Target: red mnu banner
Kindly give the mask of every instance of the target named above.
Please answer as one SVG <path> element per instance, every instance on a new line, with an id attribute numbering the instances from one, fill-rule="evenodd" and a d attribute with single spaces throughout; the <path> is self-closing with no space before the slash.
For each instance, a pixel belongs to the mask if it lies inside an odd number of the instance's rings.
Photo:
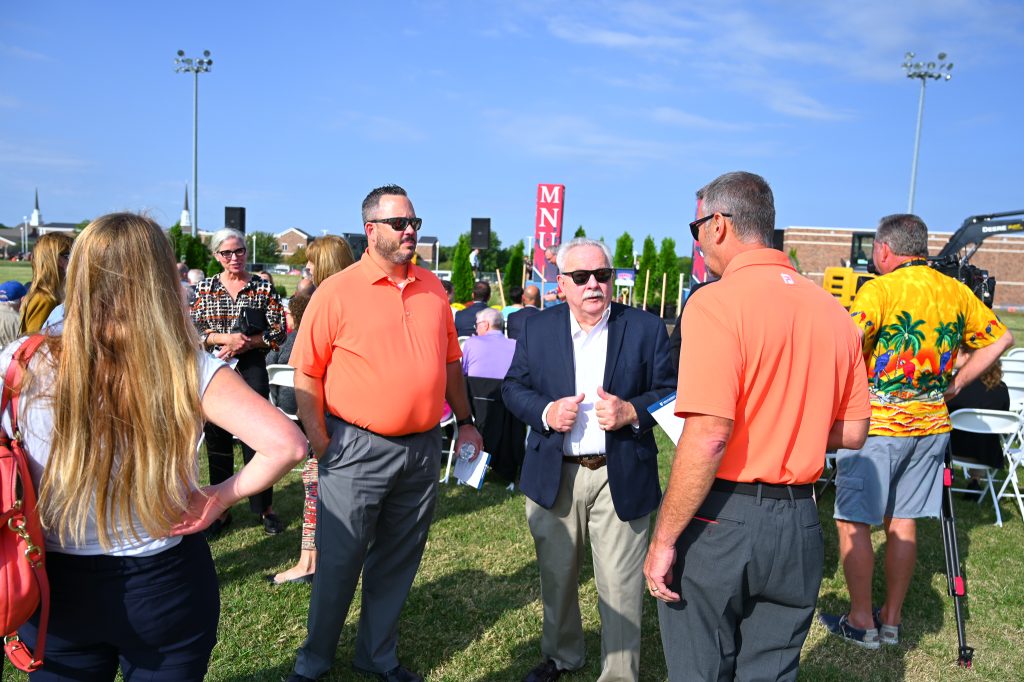
<path id="1" fill-rule="evenodd" d="M 533 257 L 534 270 L 542 276 L 545 282 L 554 282 L 557 269 L 552 267 L 548 269 L 544 252 L 547 247 L 561 243 L 561 239 L 565 191 L 565 186 L 558 184 L 539 184 L 538 186 Z"/>

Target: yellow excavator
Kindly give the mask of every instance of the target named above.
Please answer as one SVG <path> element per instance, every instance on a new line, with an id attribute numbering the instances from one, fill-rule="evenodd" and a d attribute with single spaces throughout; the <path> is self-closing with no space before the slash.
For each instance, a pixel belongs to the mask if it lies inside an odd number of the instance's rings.
<path id="1" fill-rule="evenodd" d="M 937 255 L 928 259 L 932 267 L 964 283 L 989 307 L 993 305 L 996 280 L 987 271 L 970 264 L 970 259 L 985 239 L 997 234 L 1024 234 L 1024 210 L 1014 211 L 968 217 Z M 835 296 L 845 308 L 849 309 L 857 292 L 864 283 L 877 276 L 871 256 L 874 232 L 855 232 L 852 239 L 849 267 L 827 267 L 824 274 L 823 287 Z"/>

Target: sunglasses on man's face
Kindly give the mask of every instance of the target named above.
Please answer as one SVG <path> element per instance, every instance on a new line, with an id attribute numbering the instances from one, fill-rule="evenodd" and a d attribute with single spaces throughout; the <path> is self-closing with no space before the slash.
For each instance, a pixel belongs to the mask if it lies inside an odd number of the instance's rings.
<path id="1" fill-rule="evenodd" d="M 611 279 L 613 272 L 612 268 L 601 268 L 594 270 L 579 270 L 562 273 L 564 275 L 571 278 L 576 285 L 584 285 L 589 282 L 591 275 L 595 278 L 598 283 L 606 283 Z"/>
<path id="2" fill-rule="evenodd" d="M 699 234 L 699 226 L 704 223 L 710 220 L 714 217 L 715 213 L 712 213 L 689 223 L 690 230 L 694 241 L 699 241 L 698 232 Z M 732 217 L 732 213 L 723 213 L 719 212 L 718 214 L 724 217 Z"/>
<path id="3" fill-rule="evenodd" d="M 389 225 L 394 230 L 400 232 L 404 232 L 407 227 L 411 226 L 415 231 L 419 231 L 422 225 L 422 218 L 393 217 L 391 218 L 378 219 L 367 221 L 371 223 L 380 223 Z"/>
<path id="4" fill-rule="evenodd" d="M 246 253 L 246 247 L 242 247 L 232 250 L 223 250 L 216 253 L 225 260 L 230 260 L 233 256 L 239 258 L 243 257 Z"/>

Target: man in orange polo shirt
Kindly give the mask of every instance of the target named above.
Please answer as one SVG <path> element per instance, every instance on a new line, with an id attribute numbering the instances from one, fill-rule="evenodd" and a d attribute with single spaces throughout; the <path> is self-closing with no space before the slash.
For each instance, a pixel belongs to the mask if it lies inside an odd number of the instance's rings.
<path id="1" fill-rule="evenodd" d="M 446 398 L 458 420 L 458 447 L 471 442 L 479 453 L 483 443 L 473 424 L 463 379 L 458 342 L 444 289 L 432 273 L 411 263 L 421 222 L 403 188 L 391 184 L 371 191 L 362 204 L 362 216 L 369 246 L 359 262 L 322 282 L 307 309 L 291 354 L 298 411 L 319 467 L 317 543 L 318 563 L 312 589 L 306 641 L 300 649 L 291 682 L 313 681 L 330 669 L 359 576 L 363 573 L 363 595 L 353 668 L 387 682 L 416 682 L 423 678 L 400 665 L 397 656 L 397 621 L 421 560 L 435 504 L 441 459 L 440 416 Z"/>
<path id="2" fill-rule="evenodd" d="M 823 468 L 826 448 L 860 447 L 866 436 L 870 411 L 859 338 L 845 310 L 829 294 L 796 272 L 782 253 L 771 248 L 775 215 L 772 191 L 761 176 L 740 172 L 724 174 L 697 192 L 702 216 L 690 225 L 695 240 L 700 240 L 708 268 L 722 279 L 692 295 L 684 310 L 676 413 L 686 419 L 644 568 L 649 592 L 659 600 L 659 619 L 670 680 L 719 679 L 796 679 L 800 650 L 810 625 L 823 571 L 823 538 L 811 487 Z"/>

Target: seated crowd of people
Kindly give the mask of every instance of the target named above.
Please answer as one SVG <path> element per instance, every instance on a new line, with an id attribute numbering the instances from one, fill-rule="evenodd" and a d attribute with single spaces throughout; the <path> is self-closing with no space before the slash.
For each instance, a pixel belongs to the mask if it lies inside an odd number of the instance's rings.
<path id="1" fill-rule="evenodd" d="M 421 222 L 405 189 L 389 184 L 370 191 L 360 209 L 369 248 L 357 257 L 343 238 L 327 235 L 310 243 L 306 274 L 293 296 L 283 302 L 269 274 L 250 272 L 244 234 L 225 227 L 208 244 L 222 272 L 211 276 L 176 262 L 169 240 L 154 220 L 128 212 L 101 216 L 77 236 L 44 235 L 35 246 L 32 283 L 0 283 L 0 372 L 19 362 L 31 380 L 21 383 L 19 421 L 44 529 L 52 608 L 47 626 L 37 613 L 17 633 L 26 647 L 47 649 L 33 680 L 92 679 L 203 680 L 217 639 L 219 587 L 209 544 L 232 527 L 235 503 L 248 499 L 248 522 L 275 536 L 289 526 L 274 508 L 274 484 L 301 461 L 304 498 L 296 565 L 265 578 L 272 586 L 311 583 L 306 635 L 289 681 L 315 680 L 330 671 L 357 583 L 363 590 L 352 668 L 386 682 L 423 680 L 398 660 L 398 621 L 426 548 L 444 458 L 439 425 L 445 404 L 454 415 L 453 449 L 492 453 L 494 474 L 522 490 L 527 524 L 535 545 L 543 606 L 539 664 L 523 673 L 525 682 L 550 682 L 585 665 L 586 647 L 579 602 L 581 556 L 591 546 L 601 625 L 600 682 L 639 679 L 643 601 L 655 599 L 669 679 L 795 679 L 823 574 L 823 539 L 813 489 L 828 450 L 839 451 L 835 515 L 851 598 L 849 614 L 818 614 L 828 632 L 867 649 L 898 643 L 914 555 L 906 546 L 885 565 L 904 579 L 889 579 L 882 607 L 873 607 L 870 570 L 861 565 L 871 526 L 884 523 L 891 543 L 913 537 L 913 520 L 938 515 L 939 469 L 950 429 L 945 404 L 1009 407 L 999 390 L 998 359 L 1013 337 L 988 308 L 923 267 L 928 228 L 914 215 L 887 216 L 879 223 L 873 256 L 883 275 L 865 285 L 849 313 L 772 248 L 775 198 L 763 177 L 738 171 L 720 176 L 697 192 L 702 215 L 689 226 L 717 280 L 691 296 L 670 340 L 662 319 L 614 300 L 612 256 L 604 242 L 575 237 L 547 253 L 559 286 L 544 303 L 537 285 L 511 288 L 509 305 L 491 307 L 491 286 L 477 281 L 469 305 L 454 306 L 452 288 L 413 261 Z M 957 358 L 928 387 L 903 369 L 913 354 L 950 341 L 926 336 L 916 348 L 896 348 L 888 329 L 898 312 L 928 320 L 928 330 L 958 318 Z M 663 493 L 650 407 L 675 392 L 674 413 L 686 420 Z M 293 367 L 293 387 L 270 386 L 268 364 Z M 984 442 L 954 442 L 953 447 L 1000 464 Z M 198 483 L 199 443 L 206 449 L 209 484 Z M 933 302 L 909 296 L 923 280 L 936 295 Z M 240 441 L 243 465 L 235 471 L 234 440 Z"/>

